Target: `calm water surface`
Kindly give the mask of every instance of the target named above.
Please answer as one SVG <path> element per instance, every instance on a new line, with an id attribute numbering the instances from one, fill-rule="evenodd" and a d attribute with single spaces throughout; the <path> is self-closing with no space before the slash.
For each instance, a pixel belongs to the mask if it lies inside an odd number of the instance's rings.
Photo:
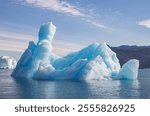
<path id="1" fill-rule="evenodd" d="M 0 98 L 3 99 L 9 98 L 16 99 L 31 99 L 31 98 L 35 99 L 42 98 L 51 99 L 55 98 L 60 99 L 74 99 L 78 98 L 83 99 L 89 99 L 102 98 L 100 99 L 107 98 L 122 98 L 120 99 L 127 98 L 149 98 L 150 100 L 150 69 L 139 70 L 139 75 L 138 80 L 130 81 L 132 80 L 104 80 L 100 81 L 92 80 L 87 82 L 83 81 L 40 81 L 34 80 L 28 81 L 24 80 L 20 81 L 21 80 L 16 80 L 10 76 L 11 72 L 11 70 L 0 70 Z"/>

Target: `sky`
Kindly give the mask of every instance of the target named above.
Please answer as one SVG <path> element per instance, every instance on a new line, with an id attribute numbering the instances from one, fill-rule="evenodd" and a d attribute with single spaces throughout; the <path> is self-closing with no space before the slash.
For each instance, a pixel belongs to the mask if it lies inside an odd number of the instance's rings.
<path id="1" fill-rule="evenodd" d="M 28 41 L 33 41 L 37 42 L 38 38 L 38 32 L 41 24 L 47 22 L 52 21 L 55 26 L 56 24 L 57 30 L 53 40 L 54 51 L 58 54 L 63 55 L 71 51 L 78 50 L 92 43 L 98 42 L 101 43 L 105 42 L 111 46 L 129 45 L 133 45 L 144 46 L 150 45 L 150 6 L 150 0 L 0 0 L 0 50 L 14 51 L 21 52 L 25 50 L 28 45 Z"/>

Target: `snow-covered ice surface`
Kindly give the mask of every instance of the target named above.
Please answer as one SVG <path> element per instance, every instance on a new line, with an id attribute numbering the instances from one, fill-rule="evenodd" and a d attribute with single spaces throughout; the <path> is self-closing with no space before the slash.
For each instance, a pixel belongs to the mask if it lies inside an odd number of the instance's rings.
<path id="1" fill-rule="evenodd" d="M 50 22 L 51 23 L 46 23 L 41 26 L 39 33 L 39 39 L 37 45 L 33 42 L 29 42 L 29 45 L 18 62 L 17 65 L 12 74 L 13 77 L 18 78 L 38 79 L 47 80 L 63 80 L 67 79 L 74 80 L 85 80 L 98 79 L 98 80 L 107 78 L 120 79 L 136 79 L 138 75 L 139 61 L 137 60 L 131 60 L 124 64 L 122 68 L 121 67 L 118 59 L 115 52 L 114 52 L 108 47 L 106 43 L 101 44 L 97 43 L 92 44 L 84 48 L 79 51 L 71 53 L 63 57 L 61 57 L 53 53 L 52 51 L 53 45 L 52 47 L 52 42 L 56 29 L 56 27 Z"/>
<path id="2" fill-rule="evenodd" d="M 0 69 L 14 69 L 16 66 L 17 62 L 14 58 L 7 56 L 1 56 L 0 59 Z"/>

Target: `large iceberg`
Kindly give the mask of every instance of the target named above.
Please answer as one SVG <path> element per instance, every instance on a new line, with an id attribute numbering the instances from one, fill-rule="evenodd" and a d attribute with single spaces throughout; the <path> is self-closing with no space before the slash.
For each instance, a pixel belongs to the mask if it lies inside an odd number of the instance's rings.
<path id="1" fill-rule="evenodd" d="M 128 62 L 121 68 L 120 64 L 115 52 L 114 52 L 110 49 L 106 43 L 101 44 L 97 43 L 92 44 L 76 52 L 73 52 L 63 57 L 61 57 L 57 55 L 52 52 L 52 42 L 56 29 L 56 27 L 50 22 L 51 23 L 46 23 L 42 25 L 39 31 L 39 39 L 36 45 L 32 40 L 29 44 L 28 48 L 27 48 L 18 62 L 17 65 L 12 74 L 13 77 L 18 78 L 38 79 L 47 80 L 62 80 L 66 79 L 75 80 L 86 80 L 97 79 L 97 80 L 106 78 L 121 79 L 136 79 L 138 74 L 139 63 L 138 60 L 134 61 L 132 60 Z"/>
<path id="2" fill-rule="evenodd" d="M 14 58 L 7 56 L 1 56 L 0 59 L 0 69 L 14 69 L 16 66 L 17 62 Z"/>

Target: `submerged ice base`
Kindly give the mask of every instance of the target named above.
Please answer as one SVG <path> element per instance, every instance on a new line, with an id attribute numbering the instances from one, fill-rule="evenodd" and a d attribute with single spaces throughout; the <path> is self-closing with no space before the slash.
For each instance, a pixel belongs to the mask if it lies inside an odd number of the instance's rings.
<path id="1" fill-rule="evenodd" d="M 97 43 L 92 44 L 84 48 L 79 51 L 68 54 L 67 56 L 61 57 L 58 56 L 52 52 L 52 42 L 56 29 L 56 28 L 51 22 L 42 25 L 39 32 L 39 40 L 37 44 L 33 42 L 29 42 L 29 45 L 18 62 L 17 65 L 12 74 L 13 77 L 18 78 L 38 79 L 47 80 L 63 80 L 67 79 L 74 80 L 81 80 L 102 79 L 106 78 L 123 79 L 136 79 L 138 75 L 139 61 L 137 60 L 132 60 L 123 65 L 122 69 L 120 65 L 120 64 L 115 52 L 114 52 L 108 47 L 106 43 L 101 44 Z"/>

